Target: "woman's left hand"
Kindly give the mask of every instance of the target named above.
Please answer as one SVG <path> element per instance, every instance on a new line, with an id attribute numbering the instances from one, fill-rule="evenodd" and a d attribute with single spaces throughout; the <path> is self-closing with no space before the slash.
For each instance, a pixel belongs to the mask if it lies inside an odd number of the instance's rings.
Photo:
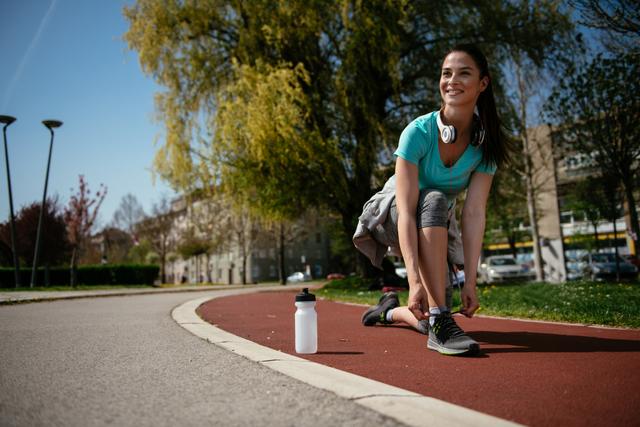
<path id="1" fill-rule="evenodd" d="M 476 292 L 476 286 L 473 284 L 465 284 L 461 292 L 462 306 L 464 307 L 459 311 L 467 317 L 471 318 L 477 310 L 479 308 L 479 304 Z"/>

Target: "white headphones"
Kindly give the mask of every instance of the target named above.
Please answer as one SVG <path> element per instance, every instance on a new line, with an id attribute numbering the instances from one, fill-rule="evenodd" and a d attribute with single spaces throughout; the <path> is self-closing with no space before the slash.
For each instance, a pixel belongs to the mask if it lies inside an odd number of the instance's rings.
<path id="1" fill-rule="evenodd" d="M 456 128 L 452 125 L 445 125 L 441 119 L 441 109 L 436 116 L 437 124 L 442 141 L 446 144 L 455 143 L 457 135 Z M 474 109 L 474 115 L 473 134 L 471 140 L 471 144 L 474 146 L 480 146 L 484 141 L 486 133 L 481 119 L 480 118 L 477 106 Z"/>

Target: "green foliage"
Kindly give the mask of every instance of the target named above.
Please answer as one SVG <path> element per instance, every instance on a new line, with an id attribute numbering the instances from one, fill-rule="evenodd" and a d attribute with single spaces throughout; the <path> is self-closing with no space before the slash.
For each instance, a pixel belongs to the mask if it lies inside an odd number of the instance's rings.
<path id="1" fill-rule="evenodd" d="M 90 265 L 77 267 L 77 283 L 84 285 L 107 285 L 111 284 L 116 285 L 141 284 L 152 285 L 158 276 L 159 268 L 157 265 L 147 265 L 125 264 L 115 265 Z M 61 286 L 68 285 L 70 280 L 70 268 L 56 267 L 49 270 L 49 282 L 51 286 Z M 5 288 L 9 288 L 14 287 L 14 276 L 13 269 L 7 268 L 0 268 L 0 287 Z M 27 269 L 20 269 L 22 283 L 28 283 L 30 276 L 31 270 Z M 36 280 L 37 284 L 43 284 L 45 281 L 45 270 L 41 268 L 38 272 Z"/>
<path id="2" fill-rule="evenodd" d="M 210 242 L 206 239 L 197 237 L 191 232 L 185 235 L 178 247 L 177 251 L 183 259 L 187 259 L 191 257 L 200 255 L 205 254 L 210 250 L 211 246 Z"/>
<path id="3" fill-rule="evenodd" d="M 573 27 L 557 1 L 438 2 L 423 0 L 320 1 L 218 0 L 191 2 L 156 0 L 140 0 L 123 10 L 130 27 L 124 37 L 129 47 L 138 53 L 143 70 L 166 89 L 156 97 L 158 117 L 165 125 L 165 138 L 158 149 L 154 165 L 155 171 L 177 189 L 216 188 L 220 185 L 235 196 L 252 201 L 254 210 L 271 218 L 289 218 L 303 207 L 326 206 L 341 217 L 346 237 L 351 235 L 364 202 L 370 197 L 375 171 L 388 170 L 394 159 L 390 154 L 403 127 L 412 119 L 439 106 L 438 78 L 441 61 L 446 51 L 458 42 L 480 42 L 489 59 L 498 96 L 502 96 L 501 69 L 515 46 L 537 66 L 542 66 L 559 47 L 568 48 L 567 36 Z"/>
<path id="4" fill-rule="evenodd" d="M 526 202 L 526 192 L 524 186 L 524 181 L 519 173 L 512 167 L 496 173 L 487 205 L 486 238 L 492 243 L 498 243 L 506 240 L 510 245 L 515 256 L 515 244 L 530 234 L 526 231 L 520 229 L 520 224 L 528 224 L 529 220 Z"/>
<path id="5" fill-rule="evenodd" d="M 628 53 L 609 57 L 599 53 L 589 64 L 570 64 L 566 78 L 560 80 L 547 103 L 547 118 L 560 125 L 554 134 L 555 141 L 563 145 L 569 151 L 581 153 L 588 157 L 592 158 L 600 174 L 607 179 L 613 176 L 615 183 L 610 187 L 614 192 L 622 183 L 630 215 L 632 230 L 640 236 L 640 229 L 634 193 L 637 187 L 639 175 L 637 166 L 640 161 L 640 78 L 640 54 Z"/>
<path id="6" fill-rule="evenodd" d="M 216 118 L 217 144 L 212 146 L 214 159 L 220 159 L 219 178 L 230 194 L 251 194 L 253 210 L 265 217 L 276 220 L 294 219 L 302 213 L 305 207 L 313 203 L 314 189 L 322 184 L 322 171 L 317 169 L 323 165 L 328 166 L 335 158 L 336 147 L 326 144 L 308 121 L 311 108 L 302 88 L 309 80 L 303 66 L 275 68 L 258 63 L 256 68 L 238 65 L 234 82 L 228 85 L 221 96 Z"/>

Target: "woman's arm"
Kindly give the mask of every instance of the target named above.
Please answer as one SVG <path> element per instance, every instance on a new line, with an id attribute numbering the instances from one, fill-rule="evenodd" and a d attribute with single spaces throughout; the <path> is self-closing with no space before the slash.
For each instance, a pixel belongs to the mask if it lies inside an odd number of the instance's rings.
<path id="1" fill-rule="evenodd" d="M 462 291 L 462 300 L 463 308 L 462 313 L 471 318 L 479 306 L 476 294 L 476 287 L 478 260 L 481 252 L 485 226 L 486 210 L 486 204 L 494 175 L 477 172 L 472 175 L 463 209 L 462 218 L 462 237 L 464 253 L 465 284 Z"/>
<path id="2" fill-rule="evenodd" d="M 409 308 L 419 320 L 425 318 L 424 312 L 428 307 L 419 306 L 426 300 L 419 272 L 418 238 L 416 220 L 417 203 L 419 195 L 418 166 L 399 157 L 396 162 L 396 204 L 398 216 L 398 232 L 400 247 L 406 268 L 410 290 L 408 304 Z"/>

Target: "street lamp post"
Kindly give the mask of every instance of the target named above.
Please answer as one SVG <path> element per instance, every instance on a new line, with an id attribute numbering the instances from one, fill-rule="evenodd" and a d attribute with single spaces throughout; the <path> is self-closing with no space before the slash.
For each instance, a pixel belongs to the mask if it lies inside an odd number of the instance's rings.
<path id="1" fill-rule="evenodd" d="M 44 212 L 46 200 L 48 181 L 51 159 L 52 149 L 54 138 L 54 129 L 59 127 L 63 124 L 61 121 L 53 120 L 43 120 L 43 125 L 48 128 L 51 134 L 50 144 L 45 178 L 45 182 L 43 196 L 40 213 L 37 231 L 35 249 L 32 271 L 30 287 L 33 288 L 36 280 L 36 271 L 38 262 L 40 246 L 42 222 L 43 222 Z"/>
<path id="2" fill-rule="evenodd" d="M 10 173 L 9 161 L 6 134 L 7 127 L 17 120 L 15 117 L 3 115 L 0 115 L 0 123 L 4 124 L 3 131 L 6 168 L 8 189 L 10 213 L 10 227 L 12 251 L 14 267 L 15 281 L 15 286 L 17 289 L 20 285 L 20 278 L 19 263 L 17 251 L 17 246 L 15 224 L 15 219 L 13 205 L 12 189 Z"/>

